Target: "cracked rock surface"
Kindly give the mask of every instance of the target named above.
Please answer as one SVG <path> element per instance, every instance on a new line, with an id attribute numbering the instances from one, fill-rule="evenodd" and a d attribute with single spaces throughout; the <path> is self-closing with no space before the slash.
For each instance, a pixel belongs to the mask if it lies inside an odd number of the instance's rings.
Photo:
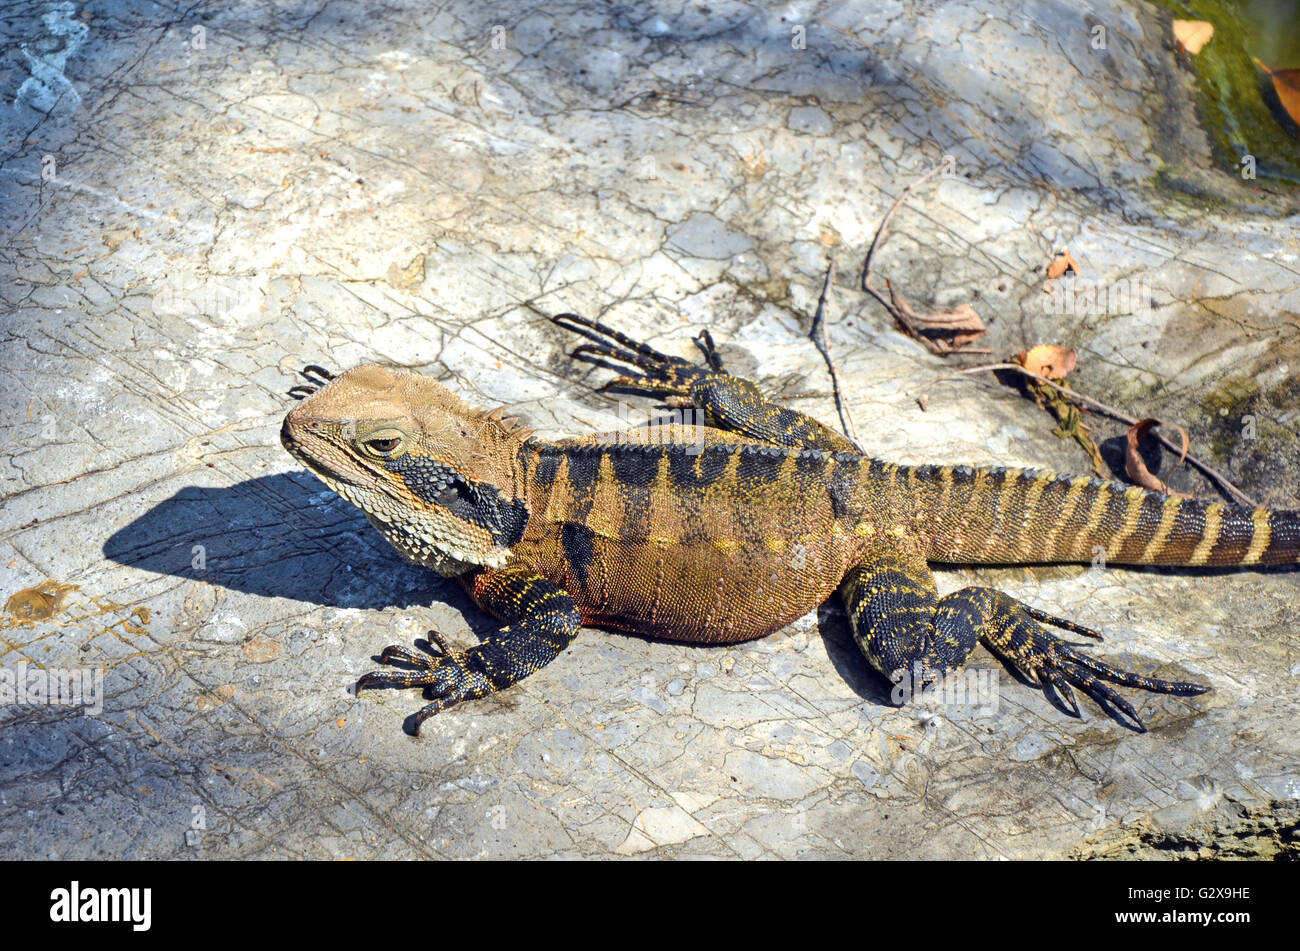
<path id="1" fill-rule="evenodd" d="M 0 76 L 0 440 L 0 597 L 37 587 L 0 614 L 0 669 L 102 671 L 101 710 L 17 702 L 0 708 L 0 855 L 7 857 L 1012 857 L 1295 853 L 1299 784 L 1300 574 L 1016 568 L 938 572 L 941 594 L 977 581 L 1107 633 L 1100 655 L 1139 671 L 1213 686 L 1196 699 L 1129 694 L 1152 732 L 1137 736 L 1086 703 L 1082 722 L 1068 718 L 981 649 L 972 659 L 1000 688 L 994 708 L 890 704 L 890 685 L 866 666 L 834 605 L 761 642 L 705 649 L 587 629 L 558 661 L 506 692 L 435 716 L 415 740 L 400 725 L 422 702 L 414 691 L 348 692 L 381 648 L 437 629 L 465 644 L 494 628 L 453 586 L 400 560 L 359 513 L 294 464 L 277 441 L 297 367 L 383 361 L 426 372 L 478 405 L 503 404 L 544 433 L 613 428 L 651 405 L 595 392 L 609 374 L 571 361 L 549 314 L 577 310 L 685 356 L 695 331 L 710 327 L 730 368 L 831 424 L 837 420 L 824 364 L 806 335 L 828 261 L 841 273 L 830 306 L 830 337 L 865 448 L 892 461 L 997 463 L 1085 471 L 1089 460 L 1032 403 L 983 375 L 933 379 L 1044 342 L 1078 349 L 1077 387 L 1132 414 L 1182 423 L 1197 451 L 1257 498 L 1283 508 L 1300 505 L 1300 245 L 1293 199 L 1213 170 L 1163 13 L 1119 0 L 940 3 L 447 3 L 236 3 L 199 7 L 19 2 L 0 14 L 5 70 Z M 875 267 L 922 313 L 970 302 L 988 324 L 987 355 L 939 359 L 899 333 L 855 281 L 876 226 L 903 188 L 947 154 L 957 170 L 918 191 L 895 219 Z M 1044 269 L 1063 246 L 1082 264 L 1079 280 L 1044 292 Z M 1165 467 L 1173 487 L 1216 498 L 1200 475 Z"/>

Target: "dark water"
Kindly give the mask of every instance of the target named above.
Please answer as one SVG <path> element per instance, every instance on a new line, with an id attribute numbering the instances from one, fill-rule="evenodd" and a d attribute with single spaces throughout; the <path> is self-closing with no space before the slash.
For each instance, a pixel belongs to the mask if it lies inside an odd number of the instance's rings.
<path id="1" fill-rule="evenodd" d="M 1300 68 L 1300 0 L 1240 0 L 1234 3 L 1229 1 L 1221 4 L 1227 14 L 1238 20 L 1247 52 L 1272 68 Z"/>
<path id="2" fill-rule="evenodd" d="M 1289 117 L 1281 107 L 1268 73 L 1261 66 L 1271 69 L 1300 69 L 1300 0 L 1161 0 L 1163 6 L 1177 18 L 1207 20 L 1215 26 L 1214 38 L 1191 61 L 1197 73 L 1203 97 L 1200 114 L 1214 145 L 1219 166 L 1239 172 L 1243 156 L 1253 156 L 1259 179 L 1300 186 L 1300 121 Z"/>

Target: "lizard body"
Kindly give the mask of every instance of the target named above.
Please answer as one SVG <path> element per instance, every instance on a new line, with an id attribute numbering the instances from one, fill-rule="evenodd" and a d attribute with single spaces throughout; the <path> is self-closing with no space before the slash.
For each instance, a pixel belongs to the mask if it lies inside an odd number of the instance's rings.
<path id="1" fill-rule="evenodd" d="M 481 644 L 461 652 L 431 631 L 437 655 L 389 646 L 380 659 L 413 668 L 368 673 L 359 686 L 426 686 L 433 700 L 415 717 L 415 726 L 442 708 L 507 687 L 559 655 L 584 623 L 698 643 L 730 643 L 769 635 L 839 592 L 864 655 L 882 673 L 919 669 L 929 678 L 959 667 L 979 641 L 1035 680 L 1070 713 L 1079 714 L 1070 684 L 1144 728 L 1135 710 L 1105 682 L 1186 696 L 1207 689 L 1197 684 L 1157 680 L 1120 670 L 1058 640 L 1043 623 L 1099 639 L 1097 632 L 1046 614 L 991 588 L 969 587 L 939 599 L 927 563 L 1022 564 L 1089 562 L 1099 550 L 1114 564 L 1249 566 L 1300 562 L 1300 513 L 1178 499 L 1132 486 L 1029 469 L 897 465 L 866 457 L 851 441 L 807 416 L 769 403 L 754 384 L 724 372 L 709 340 L 706 367 L 659 353 L 599 324 L 564 314 L 557 321 L 595 340 L 574 355 L 623 362 L 640 374 L 613 381 L 701 410 L 707 426 L 657 426 L 543 443 L 515 421 L 471 407 L 437 383 L 412 373 L 369 365 L 345 373 L 290 411 L 281 430 L 285 448 L 345 498 L 359 506 L 404 557 L 459 580 L 478 605 L 508 624 Z"/>

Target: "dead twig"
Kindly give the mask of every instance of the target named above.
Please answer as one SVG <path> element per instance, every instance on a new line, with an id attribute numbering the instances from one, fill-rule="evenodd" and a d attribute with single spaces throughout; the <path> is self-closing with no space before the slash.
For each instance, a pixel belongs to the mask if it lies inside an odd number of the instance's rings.
<path id="1" fill-rule="evenodd" d="M 906 187 L 884 217 L 874 237 L 865 259 L 861 279 L 862 290 L 871 293 L 887 307 L 891 306 L 878 291 L 871 287 L 870 280 L 874 257 L 888 226 L 910 193 L 936 175 L 942 172 L 954 162 L 952 156 L 946 156 L 940 164 Z"/>
<path id="2" fill-rule="evenodd" d="M 703 105 L 699 99 L 655 89 L 638 92 L 616 108 L 627 108 L 645 99 L 657 100 L 688 105 Z"/>
<path id="3" fill-rule="evenodd" d="M 1010 370 L 1058 390 L 1072 399 L 1088 405 L 1106 415 L 1130 426 L 1138 425 L 1139 420 L 1095 399 L 1038 374 L 1034 373 L 1015 363 L 1000 363 L 966 368 L 931 380 L 922 388 L 926 388 L 939 382 L 962 375 L 988 371 Z M 1175 445 L 1157 431 L 1151 434 L 1160 443 L 1172 452 L 1185 455 L 1186 461 L 1207 476 L 1222 490 L 1252 508 L 1258 507 L 1259 503 L 1243 492 L 1221 473 L 1196 457 L 1186 453 L 1185 447 Z"/>
<path id="4" fill-rule="evenodd" d="M 834 398 L 841 421 L 843 431 L 860 451 L 861 447 L 851 415 L 842 395 L 837 367 L 830 352 L 830 347 L 825 325 L 825 310 L 836 273 L 836 264 L 832 261 L 829 265 L 820 298 L 813 318 L 810 337 L 827 364 L 832 384 Z"/>
<path id="5" fill-rule="evenodd" d="M 872 285 L 871 281 L 874 258 L 889 225 L 908 197 L 914 190 L 951 166 L 954 160 L 952 156 L 946 156 L 942 162 L 906 187 L 883 218 L 864 260 L 860 281 L 862 290 L 874 297 L 892 316 L 897 325 L 932 352 L 941 354 L 953 352 L 959 346 L 941 338 L 929 337 L 925 331 L 960 329 L 969 329 L 951 320 L 958 312 L 940 315 L 933 324 L 924 317 L 915 313 L 890 286 L 888 296 Z M 969 316 L 978 327 L 970 329 L 973 339 L 983 332 L 982 324 L 971 310 Z"/>

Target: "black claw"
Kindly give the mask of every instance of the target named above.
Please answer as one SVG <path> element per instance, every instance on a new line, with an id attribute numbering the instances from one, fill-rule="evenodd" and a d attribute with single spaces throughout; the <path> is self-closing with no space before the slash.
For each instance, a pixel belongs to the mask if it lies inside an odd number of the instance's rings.
<path id="1" fill-rule="evenodd" d="M 389 665 L 396 661 L 414 665 L 427 666 L 427 658 L 405 647 L 397 645 L 390 645 L 381 652 L 379 663 Z"/>
<path id="2" fill-rule="evenodd" d="M 1066 630 L 1086 636 L 1102 642 L 1104 638 L 1100 632 L 1082 625 L 1070 620 L 1058 617 L 1026 604 L 1020 605 L 1030 616 L 1039 621 Z"/>
<path id="3" fill-rule="evenodd" d="M 287 392 L 290 397 L 297 400 L 302 400 L 326 385 L 334 379 L 334 374 L 326 368 L 313 364 L 309 364 L 297 372 L 309 383 L 296 385 Z"/>
<path id="4" fill-rule="evenodd" d="M 704 329 L 694 340 L 704 354 L 708 366 L 702 366 L 680 357 L 666 355 L 600 322 L 586 319 L 571 313 L 564 313 L 551 318 L 556 325 L 584 336 L 590 341 L 574 348 L 570 356 L 621 375 L 599 386 L 599 392 L 621 390 L 654 395 L 687 398 L 694 383 L 710 372 L 721 371 L 721 360 L 710 334 Z M 629 368 L 636 372 L 629 374 Z"/>
<path id="5" fill-rule="evenodd" d="M 1095 658 L 1064 642 L 1034 622 L 1044 623 L 1100 640 L 1100 632 L 1017 602 L 1021 616 L 1017 619 L 1013 608 L 1009 629 L 999 634 L 1000 640 L 984 642 L 1004 657 L 1018 676 L 1031 675 L 1053 704 L 1075 716 L 1081 715 L 1072 687 L 1081 690 L 1110 716 L 1137 732 L 1147 732 L 1147 727 L 1132 705 L 1108 685 L 1112 684 L 1164 694 L 1190 696 L 1205 693 L 1210 687 L 1188 682 L 1160 680 L 1130 672 Z"/>
<path id="6" fill-rule="evenodd" d="M 710 332 L 706 327 L 693 339 L 696 345 L 702 352 L 709 367 L 716 372 L 723 372 L 722 361 Z"/>
<path id="7" fill-rule="evenodd" d="M 1126 717 L 1130 727 L 1141 733 L 1147 732 L 1147 727 L 1135 710 L 1126 700 L 1089 670 L 1077 666 L 1068 659 L 1060 662 L 1057 669 L 1068 680 L 1087 694 L 1112 717 L 1123 722 Z M 1116 711 L 1124 715 L 1119 716 Z"/>
<path id="8" fill-rule="evenodd" d="M 1041 687 L 1050 700 L 1054 700 L 1074 718 L 1083 718 L 1076 698 L 1067 680 L 1059 673 L 1048 670 L 1044 670 L 1039 673 Z"/>
<path id="9" fill-rule="evenodd" d="M 393 687 L 406 688 L 424 686 L 427 682 L 428 673 L 422 674 L 409 671 L 372 671 L 362 676 L 357 682 L 356 686 L 357 692 L 363 689 Z"/>
<path id="10" fill-rule="evenodd" d="M 571 313 L 563 313 L 552 318 L 552 322 L 561 327 L 580 334 L 604 346 L 608 346 L 608 340 L 612 340 L 638 354 L 657 362 L 670 362 L 675 359 L 661 353 L 648 345 L 638 341 L 598 321 L 590 320 Z"/>
<path id="11" fill-rule="evenodd" d="M 445 705 L 439 700 L 428 704 L 410 718 L 413 735 L 419 736 L 421 728 L 424 722 L 441 711 Z"/>
<path id="12" fill-rule="evenodd" d="M 450 656 L 454 653 L 454 649 L 448 640 L 438 630 L 429 630 L 426 635 L 428 640 L 432 645 L 437 647 L 442 656 Z"/>
<path id="13" fill-rule="evenodd" d="M 1063 646 L 1061 650 L 1062 657 L 1072 664 L 1089 671 L 1097 677 L 1125 686 L 1160 693 L 1176 695 L 1196 695 L 1207 692 L 1210 687 L 1190 682 L 1178 682 L 1146 677 L 1126 671 L 1082 653 Z"/>
<path id="14" fill-rule="evenodd" d="M 661 378 L 665 375 L 662 368 L 639 359 L 635 355 L 617 351 L 613 348 L 592 344 L 583 344 L 573 350 L 570 355 L 574 358 L 616 373 L 625 374 L 629 367 L 657 378 Z"/>
<path id="15" fill-rule="evenodd" d="M 1104 697 L 1104 701 L 1100 698 L 1095 697 L 1102 706 L 1109 704 L 1123 712 L 1138 733 L 1147 733 L 1148 729 L 1142 719 L 1128 702 L 1118 694 L 1108 688 L 1102 687 L 1098 690 Z"/>
<path id="16" fill-rule="evenodd" d="M 625 368 L 615 367 L 611 363 L 625 364 L 638 370 L 652 372 L 656 367 L 652 364 L 647 365 L 645 361 L 638 360 L 635 356 L 611 347 L 602 346 L 597 344 L 584 344 L 575 348 L 570 354 L 572 358 L 614 369 L 620 372 L 625 372 Z"/>

